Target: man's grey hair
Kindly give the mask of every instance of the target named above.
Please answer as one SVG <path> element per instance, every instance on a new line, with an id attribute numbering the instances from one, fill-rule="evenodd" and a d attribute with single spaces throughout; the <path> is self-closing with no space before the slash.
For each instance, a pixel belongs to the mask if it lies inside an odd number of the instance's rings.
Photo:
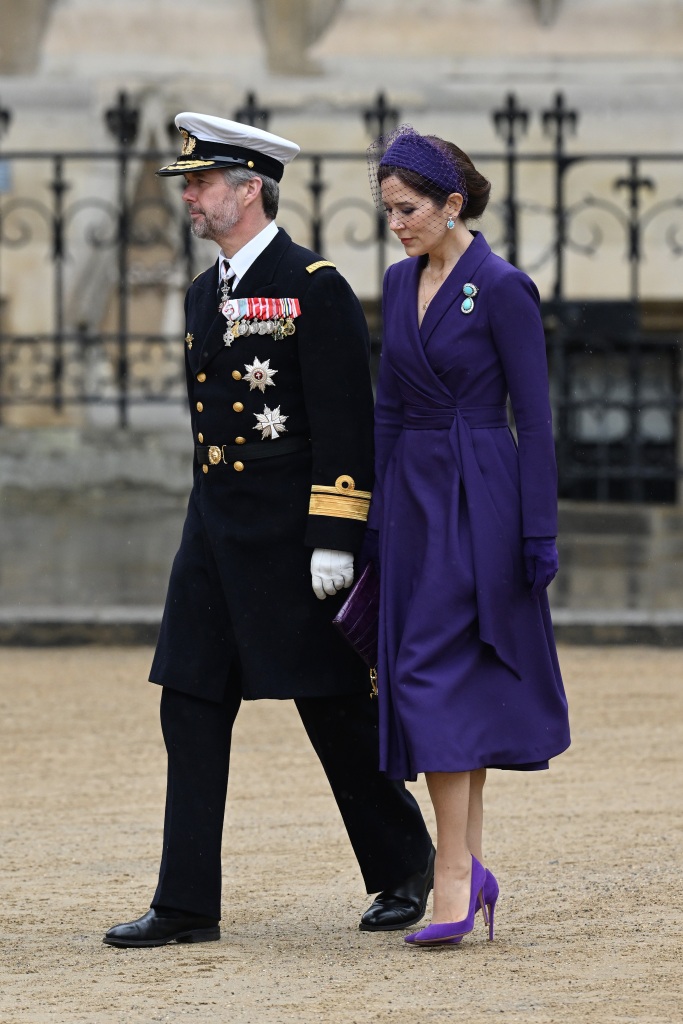
<path id="1" fill-rule="evenodd" d="M 277 215 L 279 203 L 279 184 L 272 178 L 242 167 L 223 168 L 223 173 L 227 183 L 234 188 L 256 177 L 260 178 L 262 182 L 262 198 L 264 212 L 267 218 L 274 220 Z"/>

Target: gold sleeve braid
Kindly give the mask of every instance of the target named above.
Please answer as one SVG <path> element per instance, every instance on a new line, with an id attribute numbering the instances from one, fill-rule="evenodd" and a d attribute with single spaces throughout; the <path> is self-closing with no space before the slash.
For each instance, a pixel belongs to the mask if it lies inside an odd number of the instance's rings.
<path id="1" fill-rule="evenodd" d="M 364 522 L 367 520 L 372 492 L 356 490 L 353 478 L 347 475 L 342 475 L 337 478 L 333 486 L 319 485 L 312 485 L 309 509 L 309 515 L 319 515 L 352 519 Z"/>

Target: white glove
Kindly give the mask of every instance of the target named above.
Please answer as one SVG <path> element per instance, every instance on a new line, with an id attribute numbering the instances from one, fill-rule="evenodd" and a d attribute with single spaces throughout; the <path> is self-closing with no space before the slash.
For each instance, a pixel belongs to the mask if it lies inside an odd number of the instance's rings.
<path id="1" fill-rule="evenodd" d="M 311 560 L 312 587 L 317 598 L 323 600 L 329 595 L 331 596 L 342 589 L 350 587 L 353 582 L 354 576 L 353 555 L 349 552 L 316 548 L 313 552 Z"/>

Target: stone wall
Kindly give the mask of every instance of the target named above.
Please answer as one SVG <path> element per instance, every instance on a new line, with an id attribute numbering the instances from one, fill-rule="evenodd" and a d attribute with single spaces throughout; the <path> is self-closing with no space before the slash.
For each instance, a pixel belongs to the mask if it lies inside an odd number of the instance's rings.
<path id="1" fill-rule="evenodd" d="M 178 543 L 191 482 L 191 440 L 189 430 L 139 431 L 3 430 L 0 438 L 0 607 L 83 606 L 158 606 L 163 600 L 170 563 Z M 676 507 L 561 502 L 559 544 L 562 569 L 551 591 L 555 610 L 588 615 L 629 611 L 683 612 L 683 510 Z"/>

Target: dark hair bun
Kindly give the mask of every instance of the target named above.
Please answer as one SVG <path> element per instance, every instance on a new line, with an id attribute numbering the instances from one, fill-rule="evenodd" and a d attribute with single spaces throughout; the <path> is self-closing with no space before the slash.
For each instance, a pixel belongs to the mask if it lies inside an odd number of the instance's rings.
<path id="1" fill-rule="evenodd" d="M 475 167 L 470 157 L 455 144 L 444 140 L 438 140 L 443 147 L 456 159 L 464 174 L 468 193 L 468 200 L 460 215 L 463 221 L 480 218 L 487 207 L 491 190 L 491 183 Z"/>

